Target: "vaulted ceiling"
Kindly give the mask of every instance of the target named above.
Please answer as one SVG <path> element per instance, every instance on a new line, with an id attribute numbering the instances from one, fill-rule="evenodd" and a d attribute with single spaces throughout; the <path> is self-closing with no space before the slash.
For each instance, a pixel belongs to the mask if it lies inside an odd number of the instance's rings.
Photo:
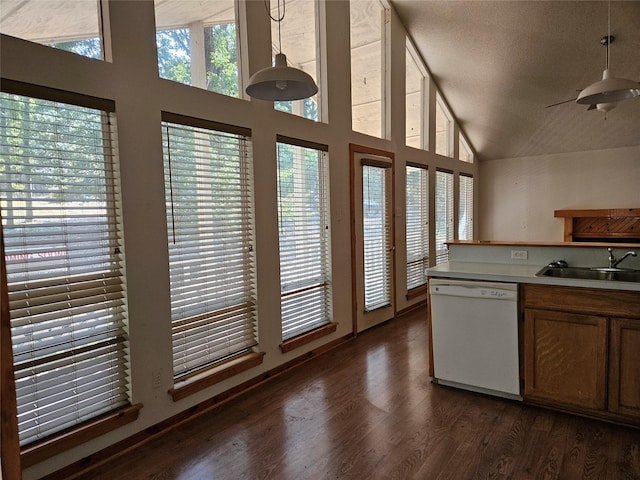
<path id="1" fill-rule="evenodd" d="M 602 112 L 572 102 L 550 108 L 545 106 L 576 97 L 579 90 L 599 80 L 606 63 L 606 48 L 600 45 L 600 38 L 608 33 L 607 1 L 524 0 L 474 0 L 470 1 L 390 0 L 426 63 L 433 78 L 481 160 L 604 149 L 640 145 L 640 98 L 623 102 L 605 116 Z M 611 1 L 611 32 L 616 38 L 611 46 L 610 65 L 614 76 L 640 81 L 640 0 Z M 77 6 L 92 4 L 49 0 L 47 12 L 39 11 L 44 3 L 35 1 L 3 0 L 2 18 L 9 17 L 17 10 L 35 9 L 23 17 L 32 20 L 17 26 L 17 35 L 29 39 L 37 31 L 35 41 L 44 41 L 59 24 L 74 31 L 70 38 L 78 37 L 85 27 L 84 11 Z M 217 21 L 225 8 L 233 6 L 233 0 L 210 2 L 157 0 L 158 26 L 192 21 L 188 14 L 195 8 L 200 20 Z M 299 49 L 283 44 L 284 50 L 292 60 Z M 289 7 L 295 8 L 296 0 L 289 0 Z M 97 35 L 91 29 L 84 36 Z M 96 29 L 96 19 L 90 21 Z"/>
<path id="2" fill-rule="evenodd" d="M 390 0 L 426 63 L 435 81 L 481 159 L 497 159 L 634 146 L 640 145 L 640 97 L 622 102 L 605 116 L 602 112 L 571 102 L 550 108 L 546 105 L 577 97 L 578 91 L 601 79 L 606 62 L 606 48 L 599 44 L 600 38 L 606 35 L 608 3 L 603 1 L 452 1 Z M 640 81 L 640 1 L 611 2 L 611 33 L 615 38 L 610 50 L 610 65 L 613 76 Z"/>

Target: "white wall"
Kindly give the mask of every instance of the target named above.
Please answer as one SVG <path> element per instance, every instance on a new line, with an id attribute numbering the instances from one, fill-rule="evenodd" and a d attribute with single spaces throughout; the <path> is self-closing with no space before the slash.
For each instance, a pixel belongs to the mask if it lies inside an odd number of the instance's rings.
<path id="1" fill-rule="evenodd" d="M 479 223 L 480 240 L 531 241 L 563 241 L 564 219 L 554 217 L 554 210 L 575 209 L 640 208 L 640 146 L 624 148 L 486 161 L 480 164 Z"/>

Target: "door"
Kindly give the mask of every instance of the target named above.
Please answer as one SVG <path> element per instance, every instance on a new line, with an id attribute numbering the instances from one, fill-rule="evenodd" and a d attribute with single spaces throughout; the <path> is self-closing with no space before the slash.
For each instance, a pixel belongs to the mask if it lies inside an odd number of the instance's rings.
<path id="1" fill-rule="evenodd" d="M 359 332 L 392 318 L 395 312 L 394 295 L 394 252 L 393 197 L 393 161 L 392 157 L 356 152 L 352 152 L 352 238 L 354 297 L 354 331 Z"/>

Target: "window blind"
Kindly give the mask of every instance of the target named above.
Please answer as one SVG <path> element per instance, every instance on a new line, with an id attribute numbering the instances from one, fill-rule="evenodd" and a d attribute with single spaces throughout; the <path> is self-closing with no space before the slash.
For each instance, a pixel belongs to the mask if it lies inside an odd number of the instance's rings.
<path id="1" fill-rule="evenodd" d="M 331 278 L 330 271 L 331 262 L 329 216 L 328 161 L 326 151 L 279 142 L 277 146 L 278 168 L 277 172 L 279 245 L 280 263 L 282 339 L 287 340 L 331 322 L 332 314 Z"/>
<path id="2" fill-rule="evenodd" d="M 368 165 L 362 165 L 363 183 L 363 216 L 364 230 L 363 234 L 364 248 L 364 271 L 365 311 L 371 311 L 389 305 L 391 301 L 391 251 L 392 245 L 390 207 L 390 168 Z"/>
<path id="3" fill-rule="evenodd" d="M 119 220 L 118 176 L 112 114 L 90 108 L 2 93 L 0 99 L 0 189 L 10 307 L 20 442 L 24 445 L 129 403 L 127 346 L 122 233 Z"/>
<path id="4" fill-rule="evenodd" d="M 448 249 L 446 243 L 454 239 L 454 218 L 453 173 L 441 171 L 436 171 L 436 264 L 445 263 L 448 259 Z"/>
<path id="5" fill-rule="evenodd" d="M 165 183 L 168 235 L 174 377 L 178 378 L 235 355 L 250 351 L 257 345 L 256 302 L 254 279 L 255 265 L 253 249 L 254 230 L 253 223 L 253 190 L 249 139 L 242 135 L 163 121 Z"/>
<path id="6" fill-rule="evenodd" d="M 459 205 L 458 228 L 458 239 L 463 240 L 473 240 L 473 177 L 462 175 L 459 178 L 460 183 L 459 194 Z"/>
<path id="7" fill-rule="evenodd" d="M 406 166 L 406 234 L 407 270 L 407 290 L 426 284 L 426 278 L 424 271 L 429 265 L 429 241 L 428 218 L 429 214 L 428 201 L 428 169 L 419 167 Z"/>

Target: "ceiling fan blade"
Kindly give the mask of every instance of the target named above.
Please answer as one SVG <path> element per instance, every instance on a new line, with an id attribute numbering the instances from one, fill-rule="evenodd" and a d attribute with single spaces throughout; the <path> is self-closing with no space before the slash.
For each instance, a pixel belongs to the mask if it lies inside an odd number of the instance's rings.
<path id="1" fill-rule="evenodd" d="M 548 105 L 544 108 L 548 108 L 560 105 L 571 102 L 574 102 L 577 98 L 578 97 L 571 99 L 556 103 Z"/>

